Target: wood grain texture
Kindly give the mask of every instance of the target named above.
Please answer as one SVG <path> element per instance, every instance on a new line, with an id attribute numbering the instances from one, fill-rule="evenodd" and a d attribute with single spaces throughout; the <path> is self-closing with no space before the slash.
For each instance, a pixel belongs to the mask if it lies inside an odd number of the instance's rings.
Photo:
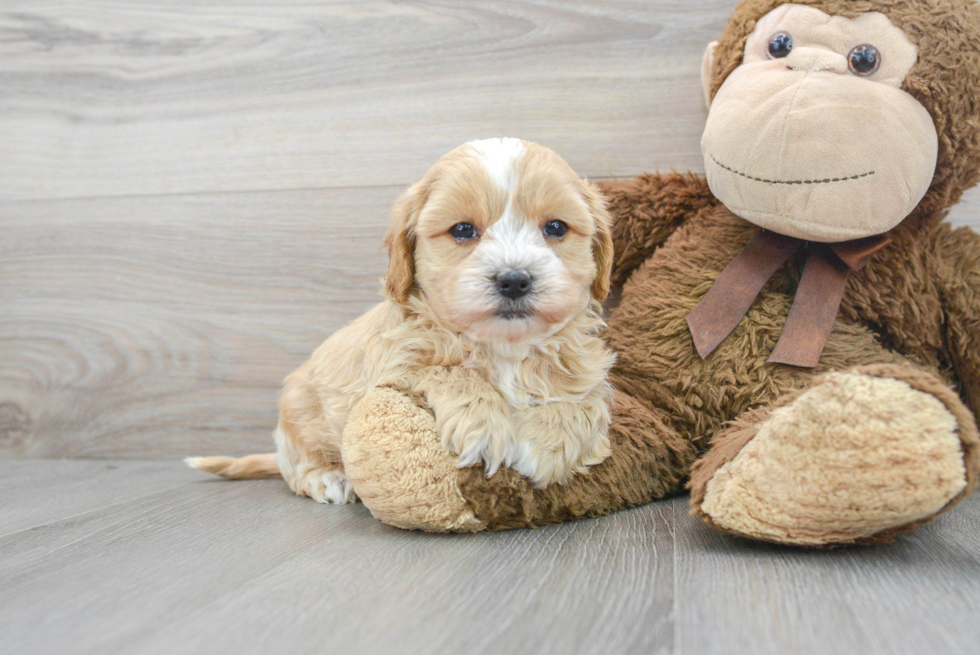
<path id="1" fill-rule="evenodd" d="M 379 2 L 238 2 L 232 8 L 214 0 L 166 0 L 147 2 L 88 0 L 71 4 L 6 0 L 0 20 L 0 198 L 13 199 L 389 185 L 407 185 L 419 177 L 437 157 L 464 141 L 481 136 L 519 136 L 556 148 L 575 168 L 591 175 L 632 175 L 656 161 L 685 170 L 700 160 L 688 144 L 698 139 L 702 114 L 698 76 L 701 50 L 723 27 L 732 0 L 673 1 Z"/>
<path id="2" fill-rule="evenodd" d="M 194 479 L 200 479 L 200 475 L 172 461 L 165 465 L 157 461 L 65 460 L 44 460 L 43 464 L 33 460 L 5 460 L 0 466 L 0 537 L 24 530 L 30 530 L 54 521 L 62 520 L 121 503 L 132 503 L 138 497 L 160 492 Z"/>
<path id="3" fill-rule="evenodd" d="M 270 449 L 279 382 L 330 333 L 376 304 L 387 256 L 380 246 L 389 207 L 400 188 L 386 188 L 156 197 L 5 203 L 0 263 L 0 365 L 0 448 L 11 454 L 69 457 L 114 456 L 135 457 Z"/>
<path id="4" fill-rule="evenodd" d="M 43 521 L 0 538 L 0 653 L 144 653 L 267 652 L 434 653 L 463 651 L 474 653 L 671 653 L 673 641 L 673 515 L 668 504 L 622 512 L 612 517 L 531 531 L 461 536 L 417 534 L 386 527 L 371 517 L 363 506 L 324 506 L 292 495 L 281 481 L 234 483 L 214 480 L 172 462 L 154 465 L 169 474 L 174 487 L 145 494 L 136 475 L 111 506 L 91 487 L 74 493 L 80 498 L 92 497 L 92 511 L 49 516 Z M 0 476 L 13 465 L 47 475 L 50 462 L 0 462 Z M 116 462 L 118 468 L 147 467 L 147 463 Z M 0 508 L 0 526 L 8 523 L 6 505 Z"/>
<path id="5" fill-rule="evenodd" d="M 6 0 L 0 11 L 0 457 L 156 457 L 217 452 L 240 454 L 270 449 L 278 385 L 326 336 L 374 304 L 386 259 L 380 245 L 390 203 L 442 153 L 468 139 L 495 134 L 526 136 L 557 149 L 578 171 L 595 177 L 626 176 L 645 170 L 702 170 L 698 144 L 703 121 L 698 72 L 702 49 L 722 28 L 734 1 L 498 2 L 237 2 L 233 7 L 211 0 L 89 0 L 71 3 Z M 973 189 L 951 215 L 953 223 L 980 226 L 980 189 Z"/>
<path id="6" fill-rule="evenodd" d="M 0 492 L 21 494 L 0 505 L 0 653 L 46 654 L 297 653 L 538 653 L 547 654 L 620 653 L 800 655 L 973 654 L 980 634 L 974 613 L 980 598 L 980 496 L 973 496 L 939 520 L 887 546 L 810 551 L 757 544 L 713 532 L 687 514 L 687 498 L 675 498 L 598 519 L 538 529 L 475 535 L 432 535 L 391 529 L 374 520 L 362 506 L 325 506 L 292 495 L 281 481 L 230 482 L 215 480 L 175 462 L 11 461 L 0 461 Z M 30 517 L 23 514 L 24 499 L 45 495 L 46 505 Z"/>
<path id="7" fill-rule="evenodd" d="M 801 655 L 832 653 L 880 653 L 918 655 L 922 653 L 975 653 L 980 639 L 980 625 L 971 617 L 980 599 L 980 499 L 975 495 L 949 513 L 890 544 L 866 548 L 858 547 L 827 551 L 814 551 L 751 542 L 714 532 L 688 516 L 685 505 L 675 504 L 677 588 L 677 652 L 710 655 L 717 653 L 791 653 Z"/>

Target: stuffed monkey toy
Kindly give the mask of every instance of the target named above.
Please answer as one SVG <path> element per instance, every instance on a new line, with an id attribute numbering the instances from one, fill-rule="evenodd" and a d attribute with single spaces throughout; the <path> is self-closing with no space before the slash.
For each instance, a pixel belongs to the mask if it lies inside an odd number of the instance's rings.
<path id="1" fill-rule="evenodd" d="M 614 219 L 615 281 L 624 285 L 621 303 L 611 315 L 605 337 L 619 356 L 611 377 L 615 387 L 610 458 L 567 485 L 538 490 L 509 469 L 487 479 L 480 468 L 456 469 L 453 457 L 442 451 L 425 403 L 390 389 L 379 389 L 355 408 L 344 441 L 344 466 L 357 494 L 379 519 L 401 527 L 440 531 L 470 531 L 527 527 L 600 514 L 690 489 L 692 513 L 715 529 L 758 540 L 812 546 L 886 541 L 946 511 L 975 489 L 980 463 L 976 418 L 980 403 L 980 238 L 967 228 L 952 230 L 943 220 L 948 210 L 980 177 L 980 8 L 975 0 L 798 0 L 746 0 L 737 6 L 721 38 L 706 51 L 701 74 L 709 112 L 702 142 L 706 174 L 651 174 L 603 185 Z"/>

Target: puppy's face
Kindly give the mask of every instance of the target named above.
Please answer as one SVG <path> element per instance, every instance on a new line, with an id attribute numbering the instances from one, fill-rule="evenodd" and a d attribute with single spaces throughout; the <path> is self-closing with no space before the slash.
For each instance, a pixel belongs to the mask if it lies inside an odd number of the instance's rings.
<path id="1" fill-rule="evenodd" d="M 412 293 L 418 293 L 440 318 L 456 330 L 480 341 L 504 341 L 513 343 L 538 339 L 556 331 L 588 304 L 590 296 L 601 300 L 608 292 L 612 250 L 609 220 L 602 198 L 592 186 L 580 179 L 560 157 L 542 146 L 514 139 L 491 139 L 467 143 L 442 158 L 396 205 L 393 224 L 387 238 L 391 256 L 386 286 L 391 299 L 404 303 Z"/>

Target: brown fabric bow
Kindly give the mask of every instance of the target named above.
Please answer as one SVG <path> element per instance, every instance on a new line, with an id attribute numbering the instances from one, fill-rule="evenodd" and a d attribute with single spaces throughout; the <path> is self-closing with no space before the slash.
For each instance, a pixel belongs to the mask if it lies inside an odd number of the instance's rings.
<path id="1" fill-rule="evenodd" d="M 802 367 L 815 367 L 832 330 L 844 292 L 848 271 L 861 269 L 872 255 L 888 245 L 892 239 L 879 235 L 862 239 L 830 244 L 810 243 L 808 257 L 786 323 L 775 347 L 767 361 Z M 698 353 L 704 359 L 731 333 L 745 315 L 766 283 L 793 253 L 809 242 L 761 229 L 724 270 L 702 300 L 686 317 Z"/>

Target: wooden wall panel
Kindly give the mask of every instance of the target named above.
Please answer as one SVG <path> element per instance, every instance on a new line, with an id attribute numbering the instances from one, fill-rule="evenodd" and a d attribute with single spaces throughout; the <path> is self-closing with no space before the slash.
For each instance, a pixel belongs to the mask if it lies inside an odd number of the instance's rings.
<path id="1" fill-rule="evenodd" d="M 560 150 L 574 167 L 591 175 L 630 175 L 654 162 L 688 169 L 699 161 L 689 144 L 697 140 L 702 114 L 698 76 L 701 50 L 723 26 L 731 0 L 602 2 L 251 2 L 228 7 L 214 0 L 131 2 L 123 0 L 39 3 L 34 0 L 6 0 L 0 26 L 0 199 L 51 198 L 410 184 L 443 152 L 479 136 L 519 136 Z"/>
<path id="2" fill-rule="evenodd" d="M 5 203 L 3 207 L 4 234 L 0 251 L 0 444 L 0 450 L 36 456 L 156 456 L 213 449 L 225 451 L 267 447 L 275 419 L 275 398 L 280 380 L 331 332 L 375 304 L 387 256 L 380 246 L 390 204 L 401 188 L 383 188 Z"/>
<path id="3" fill-rule="evenodd" d="M 89 457 L 157 457 L 209 452 L 242 453 L 269 448 L 278 385 L 327 335 L 374 304 L 386 259 L 380 245 L 390 203 L 442 153 L 469 138 L 498 134 L 523 135 L 557 149 L 581 172 L 595 177 L 623 176 L 647 170 L 701 170 L 698 140 L 704 116 L 697 77 L 702 48 L 721 28 L 734 2 L 372 2 L 196 2 L 173 0 L 58 3 L 8 0 L 0 11 L 0 456 Z M 980 226 L 980 190 L 973 191 L 951 217 L 956 223 Z"/>

